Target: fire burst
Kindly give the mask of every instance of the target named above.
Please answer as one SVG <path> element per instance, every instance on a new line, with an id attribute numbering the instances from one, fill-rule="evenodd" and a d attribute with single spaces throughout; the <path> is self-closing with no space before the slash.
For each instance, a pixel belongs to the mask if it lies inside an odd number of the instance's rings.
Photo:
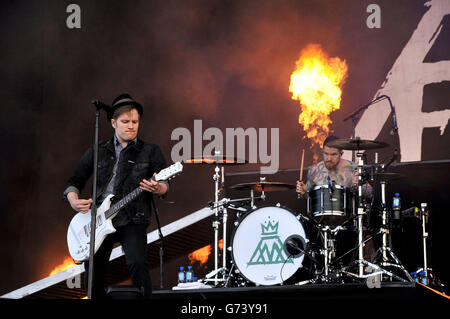
<path id="1" fill-rule="evenodd" d="M 70 257 L 66 257 L 62 263 L 54 268 L 49 274 L 49 276 L 51 276 L 55 274 L 65 270 L 75 265 L 75 264 L 72 258 Z"/>
<path id="2" fill-rule="evenodd" d="M 203 266 L 208 260 L 211 253 L 213 249 L 211 244 L 210 244 L 188 254 L 188 258 L 189 258 L 191 264 L 192 264 L 197 261 L 200 262 L 200 266 Z M 220 239 L 218 243 L 219 249 L 222 250 L 223 248 L 223 239 Z"/>
<path id="3" fill-rule="evenodd" d="M 348 68 L 346 62 L 336 57 L 330 59 L 327 54 L 322 51 L 320 45 L 314 44 L 310 44 L 302 51 L 299 59 L 296 63 L 296 68 L 291 75 L 289 90 L 292 94 L 292 99 L 300 101 L 301 109 L 298 122 L 303 125 L 309 139 L 321 146 L 330 131 L 329 126 L 332 122 L 329 116 L 330 113 L 340 108 L 341 97 L 342 93 L 341 88 L 346 78 Z"/>

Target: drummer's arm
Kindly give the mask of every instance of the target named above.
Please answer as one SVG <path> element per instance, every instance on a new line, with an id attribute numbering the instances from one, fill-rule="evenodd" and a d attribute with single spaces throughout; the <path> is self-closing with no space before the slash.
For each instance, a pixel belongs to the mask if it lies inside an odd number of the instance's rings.
<path id="1" fill-rule="evenodd" d="M 307 191 L 311 188 L 311 166 L 308 170 L 308 172 L 307 183 L 304 183 L 304 181 L 297 181 L 297 184 L 296 191 L 301 195 L 300 198 L 306 198 Z"/>

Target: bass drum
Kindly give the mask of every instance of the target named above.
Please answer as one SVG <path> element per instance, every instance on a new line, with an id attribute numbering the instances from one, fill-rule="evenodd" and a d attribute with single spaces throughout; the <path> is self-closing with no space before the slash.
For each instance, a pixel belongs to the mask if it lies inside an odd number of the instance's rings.
<path id="1" fill-rule="evenodd" d="M 295 237 L 303 242 L 305 248 L 308 242 L 303 225 L 290 210 L 277 206 L 268 206 L 255 209 L 247 213 L 242 218 L 234 230 L 231 240 L 231 253 L 234 265 L 240 274 L 248 281 L 252 282 L 257 285 L 265 285 L 269 286 L 283 283 L 296 273 L 298 269 L 302 266 L 304 255 L 300 254 L 294 258 L 285 251 L 284 244 L 287 238 Z"/>

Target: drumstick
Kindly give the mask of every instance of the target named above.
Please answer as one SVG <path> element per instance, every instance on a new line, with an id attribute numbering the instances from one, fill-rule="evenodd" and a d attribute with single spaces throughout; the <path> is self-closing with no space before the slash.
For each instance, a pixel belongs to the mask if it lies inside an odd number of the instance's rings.
<path id="1" fill-rule="evenodd" d="M 303 173 L 304 159 L 304 148 L 302 151 L 301 165 L 300 168 L 300 172 L 299 181 L 302 181 L 303 177 Z"/>
<path id="2" fill-rule="evenodd" d="M 300 168 L 299 179 L 300 183 L 302 181 L 303 173 L 304 157 L 304 148 L 302 151 L 301 165 Z M 300 200 L 301 196 L 300 193 L 296 195 Z"/>

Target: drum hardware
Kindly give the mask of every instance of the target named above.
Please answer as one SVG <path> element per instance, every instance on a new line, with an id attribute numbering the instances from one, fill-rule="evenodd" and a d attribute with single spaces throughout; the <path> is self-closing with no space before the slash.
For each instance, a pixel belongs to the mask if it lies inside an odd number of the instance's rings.
<path id="1" fill-rule="evenodd" d="M 352 120 L 352 136 L 351 134 L 352 139 L 355 139 L 355 133 L 356 125 L 358 118 L 359 114 L 364 110 L 368 108 L 376 102 L 380 101 L 384 99 L 387 99 L 391 108 L 393 124 L 393 128 L 390 135 L 394 135 L 392 134 L 398 131 L 398 129 L 396 119 L 395 110 L 391 100 L 389 96 L 385 95 L 381 95 L 376 98 L 365 105 L 362 106 L 358 109 L 352 113 L 345 117 L 343 121 L 345 122 L 350 119 Z M 364 148 L 351 149 L 351 148 L 348 150 L 352 150 L 352 160 L 354 163 L 356 159 L 355 156 L 355 150 L 361 150 Z M 347 148 L 341 147 L 343 148 L 341 149 L 349 149 Z"/>
<path id="2" fill-rule="evenodd" d="M 366 214 L 366 210 L 363 201 L 362 191 L 363 181 L 363 168 L 364 164 L 363 159 L 364 154 L 358 151 L 356 155 L 358 159 L 357 169 L 358 175 L 358 205 L 356 217 L 357 225 L 358 242 L 357 246 L 358 252 L 358 259 L 352 263 L 358 265 L 358 273 L 357 275 L 343 271 L 344 272 L 350 275 L 353 275 L 358 278 L 365 278 L 364 269 L 364 265 L 379 267 L 368 262 L 364 259 L 364 255 L 363 230 L 363 218 Z M 359 141 L 359 138 L 355 139 Z"/>
<path id="3" fill-rule="evenodd" d="M 357 221 L 358 243 L 356 247 L 350 250 L 351 251 L 358 249 L 358 259 L 353 262 L 349 265 L 340 269 L 340 272 L 360 279 L 372 277 L 379 274 L 394 278 L 400 281 L 405 282 L 411 281 L 412 278 L 402 265 L 391 249 L 387 246 L 389 230 L 387 226 L 387 214 L 385 198 L 385 181 L 381 181 L 382 189 L 382 199 L 383 205 L 382 222 L 382 226 L 378 233 L 363 241 L 363 228 L 362 221 L 363 217 L 366 213 L 366 209 L 361 201 L 362 199 L 362 178 L 361 174 L 363 165 L 361 153 L 357 153 L 358 161 L 358 198 L 360 201 L 358 206 Z M 363 250 L 365 243 L 374 239 L 374 237 L 381 234 L 382 236 L 382 246 L 377 253 L 378 255 L 382 254 L 383 261 L 380 266 L 392 266 L 399 268 L 404 272 L 408 280 L 406 280 L 387 270 L 374 263 L 368 261 L 364 259 Z M 350 273 L 352 272 L 346 271 L 355 265 L 358 265 L 358 274 Z M 394 261 L 394 263 L 388 263 L 388 254 Z M 365 271 L 363 266 L 367 266 L 372 272 Z M 383 176 L 382 174 L 378 174 L 378 176 Z M 385 175 L 386 177 L 390 175 Z"/>
<path id="4" fill-rule="evenodd" d="M 294 185 L 281 182 L 270 182 L 265 180 L 265 177 L 261 177 L 260 182 L 256 182 L 237 184 L 229 187 L 234 190 L 252 190 L 263 193 L 264 192 L 286 191 L 287 190 L 295 189 L 297 187 Z"/>
<path id="5" fill-rule="evenodd" d="M 323 243 L 324 243 L 323 247 L 322 254 L 324 257 L 324 273 L 325 277 L 328 277 L 331 264 L 331 260 L 335 257 L 336 253 L 335 248 L 335 242 L 336 240 L 335 235 L 338 229 L 340 228 L 334 228 L 333 231 L 330 227 L 326 226 L 322 228 L 321 229 L 321 230 L 323 238 Z"/>
<path id="6" fill-rule="evenodd" d="M 402 281 L 407 282 L 411 278 L 392 251 L 387 245 L 389 230 L 386 223 L 387 215 L 385 204 L 385 181 L 403 178 L 400 174 L 384 172 L 384 164 L 378 164 L 378 153 L 375 154 L 375 165 L 365 165 L 366 157 L 362 150 L 374 149 L 389 146 L 382 142 L 363 140 L 357 137 L 353 139 L 343 139 L 332 141 L 327 146 L 343 149 L 357 150 L 357 172 L 358 180 L 356 192 L 345 192 L 343 188 L 336 185 L 328 178 L 328 185 L 317 186 L 308 192 L 307 210 L 315 227 L 321 234 L 323 241 L 320 251 L 324 260 L 322 273 L 317 273 L 315 278 L 297 284 L 337 281 L 341 281 L 343 274 L 360 279 L 367 278 L 380 274 Z M 384 209 L 383 217 L 383 225 L 378 233 L 367 239 L 363 240 L 363 221 L 373 203 L 363 201 L 363 185 L 369 176 L 371 181 L 382 181 Z M 356 222 L 357 242 L 356 246 L 336 259 L 336 233 L 354 219 Z M 382 235 L 383 246 L 379 250 L 378 254 L 382 255 L 383 261 L 380 265 L 364 260 L 364 245 L 378 235 Z M 336 263 L 351 252 L 357 251 L 357 259 L 346 266 L 336 269 Z M 404 271 L 407 280 L 383 268 L 389 266 L 394 266 Z M 351 271 L 356 265 L 356 274 Z"/>
<path id="7" fill-rule="evenodd" d="M 322 270 L 316 270 L 315 278 L 296 284 L 301 285 L 308 283 L 320 283 L 341 282 L 342 280 L 343 271 L 340 269 L 336 269 L 334 265 L 340 259 L 345 256 L 342 256 L 335 260 L 336 254 L 336 239 L 337 233 L 346 228 L 341 226 L 333 227 L 319 225 L 321 238 L 322 238 L 322 247 L 319 251 L 319 254 L 323 256 L 323 266 Z M 312 259 L 317 266 L 319 264 L 316 259 Z M 347 252 L 345 255 L 349 253 Z"/>
<path id="8" fill-rule="evenodd" d="M 419 212 L 415 217 L 419 217 L 421 221 L 422 225 L 422 233 L 423 255 L 423 267 L 418 269 L 414 274 L 419 275 L 418 280 L 427 286 L 431 283 L 429 279 L 434 277 L 432 274 L 432 269 L 428 267 L 427 241 L 429 235 L 426 229 L 426 225 L 428 221 L 429 217 L 429 212 L 428 208 L 427 203 L 421 203 L 421 206 Z"/>
<path id="9" fill-rule="evenodd" d="M 215 183 L 215 206 L 214 210 L 215 214 L 215 219 L 212 225 L 214 230 L 214 262 L 216 274 L 215 275 L 215 285 L 217 285 L 217 279 L 218 281 L 217 275 L 219 270 L 218 268 L 218 235 L 220 223 L 219 218 L 219 210 L 218 206 L 219 198 L 219 177 L 220 179 L 219 171 L 219 167 L 220 166 L 216 165 L 215 170 L 215 174 L 213 175 L 213 179 Z M 223 215 L 224 218 L 223 223 L 223 227 L 226 227 L 226 210 L 223 210 L 224 214 Z M 225 266 L 223 263 L 223 267 L 220 270 L 223 270 Z M 225 237 L 224 239 L 224 245 L 226 242 Z M 227 234 L 224 230 L 224 236 Z M 223 166 L 222 168 L 222 174 L 223 172 Z M 224 174 L 221 175 L 224 176 Z M 222 246 L 225 247 L 227 246 Z"/>
<path id="10" fill-rule="evenodd" d="M 336 272 L 340 273 L 345 274 L 355 278 L 362 279 L 366 279 L 375 276 L 379 274 L 383 274 L 391 278 L 394 278 L 402 282 L 408 282 L 408 281 L 385 269 L 381 267 L 374 263 L 368 261 L 363 258 L 361 262 L 359 259 L 351 263 L 350 265 L 343 267 Z M 362 275 L 361 273 L 355 274 L 347 270 L 353 268 L 355 264 L 359 266 L 362 264 L 372 271 L 371 272 L 363 270 Z M 375 236 L 371 236 L 359 244 L 354 248 L 348 251 L 345 255 L 356 249 L 360 250 L 360 247 L 365 245 L 368 241 L 373 240 Z M 376 235 L 381 234 L 381 231 L 376 234 Z"/>
<path id="11" fill-rule="evenodd" d="M 429 266 L 428 261 L 428 247 L 427 242 L 429 235 L 427 229 L 427 225 L 429 221 L 430 216 L 430 212 L 427 203 L 421 203 L 420 207 L 412 207 L 405 210 L 401 212 L 402 218 L 416 218 L 420 220 L 421 224 L 423 252 L 423 267 L 418 268 L 417 271 L 411 273 L 411 275 L 415 281 L 422 283 L 423 285 L 430 286 L 445 294 L 445 286 L 438 277 Z"/>
<path id="12" fill-rule="evenodd" d="M 385 191 L 386 193 L 386 180 L 382 179 L 380 180 L 381 190 L 381 202 L 382 208 L 381 219 L 381 226 L 379 232 L 382 236 L 381 247 L 377 251 L 375 255 L 374 262 L 377 263 L 377 260 L 381 257 L 381 259 L 378 263 L 383 267 L 393 267 L 398 268 L 402 270 L 408 280 L 412 282 L 413 280 L 408 271 L 404 267 L 391 249 L 389 244 L 391 239 L 390 234 L 390 229 L 388 219 L 388 213 L 387 209 Z M 392 175 L 388 175 L 380 173 L 379 176 L 383 176 L 385 178 L 392 177 Z"/>
<path id="13" fill-rule="evenodd" d="M 364 259 L 364 245 L 366 241 L 363 240 L 363 219 L 367 214 L 367 208 L 363 201 L 363 193 L 362 189 L 363 185 L 364 167 L 364 158 L 365 154 L 359 151 L 383 148 L 389 146 L 389 144 L 382 142 L 367 140 L 363 140 L 358 137 L 350 139 L 339 139 L 329 142 L 326 146 L 342 149 L 357 151 L 356 155 L 357 159 L 357 167 L 358 185 L 357 192 L 358 206 L 356 210 L 357 233 L 358 237 L 357 243 L 358 255 L 357 259 L 349 265 L 341 269 L 340 271 L 356 278 L 366 278 L 375 274 L 373 273 L 366 275 L 364 268 L 366 266 L 370 267 L 373 271 L 378 271 L 379 273 L 383 273 L 401 280 L 402 281 L 407 281 L 378 266 Z M 356 265 L 358 270 L 356 274 L 346 271 Z"/>
<path id="14" fill-rule="evenodd" d="M 261 192 L 260 199 L 265 200 L 266 196 L 265 192 L 284 191 L 294 189 L 295 185 L 285 183 L 281 182 L 268 182 L 265 177 L 260 177 L 260 181 L 258 182 L 246 183 L 238 184 L 230 186 L 230 189 L 237 190 L 250 190 L 251 203 L 251 207 L 254 207 L 254 200 L 259 198 L 254 196 L 254 191 Z"/>
<path id="15" fill-rule="evenodd" d="M 218 244 L 219 238 L 219 231 L 220 223 L 219 212 L 222 212 L 223 240 L 223 247 L 227 247 L 226 231 L 228 214 L 225 206 L 220 207 L 219 202 L 219 195 L 224 188 L 225 180 L 224 165 L 230 165 L 245 164 L 249 161 L 233 157 L 224 157 L 220 151 L 215 151 L 215 155 L 202 156 L 186 160 L 185 163 L 192 164 L 215 164 L 213 179 L 214 183 L 214 204 L 212 209 L 214 209 L 214 220 L 212 224 L 214 235 L 214 270 L 207 275 L 205 281 L 214 281 L 216 287 L 219 281 L 225 281 L 226 271 L 226 260 L 227 256 L 226 249 L 223 249 L 222 259 L 222 267 L 219 268 L 218 263 L 219 249 Z M 218 278 L 218 273 L 222 273 L 222 279 Z M 222 187 L 219 188 L 220 181 Z M 213 275 L 215 279 L 210 279 Z M 219 164 L 222 165 L 219 169 Z"/>
<path id="16" fill-rule="evenodd" d="M 428 233 L 426 230 L 426 225 L 429 216 L 427 204 L 425 203 L 421 203 L 421 208 L 420 213 L 422 224 L 422 228 L 423 248 L 423 257 L 424 265 L 423 270 L 425 273 L 425 277 L 428 278 L 428 272 L 427 251 L 427 243 Z"/>

